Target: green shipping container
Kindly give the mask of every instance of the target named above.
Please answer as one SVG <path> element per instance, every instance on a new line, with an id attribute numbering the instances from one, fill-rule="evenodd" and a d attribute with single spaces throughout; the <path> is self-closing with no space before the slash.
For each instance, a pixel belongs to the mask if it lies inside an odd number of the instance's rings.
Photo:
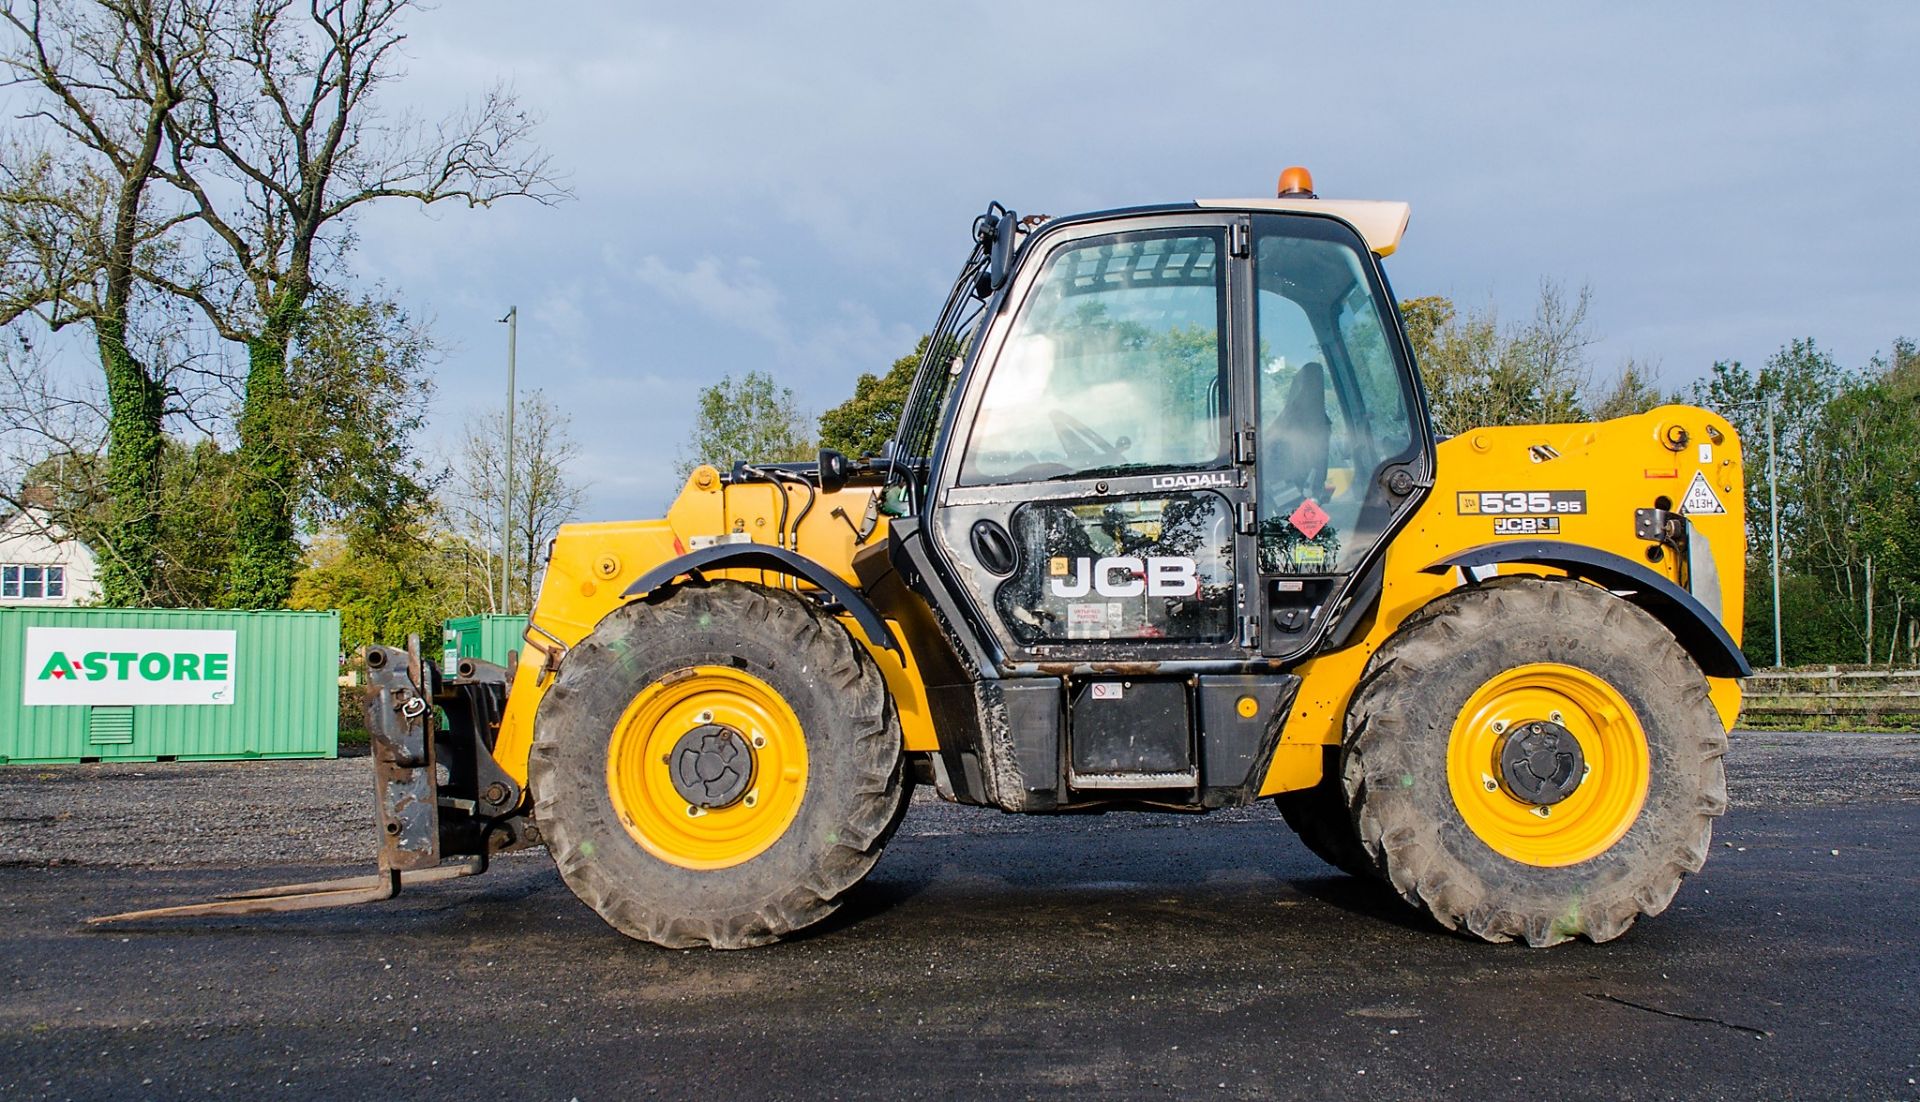
<path id="1" fill-rule="evenodd" d="M 459 658 L 471 658 L 506 666 L 510 652 L 524 649 L 523 639 L 529 618 L 524 615 L 487 614 L 453 618 L 446 621 L 444 627 L 442 669 L 452 669 Z"/>
<path id="2" fill-rule="evenodd" d="M 0 608 L 0 764 L 271 758 L 333 758 L 338 748 L 339 614 L 335 612 Z"/>

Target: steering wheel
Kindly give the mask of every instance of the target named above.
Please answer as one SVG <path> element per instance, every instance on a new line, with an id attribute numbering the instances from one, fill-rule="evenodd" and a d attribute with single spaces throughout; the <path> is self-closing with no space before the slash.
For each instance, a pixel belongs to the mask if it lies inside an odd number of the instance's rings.
<path id="1" fill-rule="evenodd" d="M 1055 409 L 1050 412 L 1050 418 L 1068 458 L 1078 460 L 1091 458 L 1119 462 L 1125 459 L 1124 450 L 1110 442 L 1095 430 L 1064 410 Z"/>

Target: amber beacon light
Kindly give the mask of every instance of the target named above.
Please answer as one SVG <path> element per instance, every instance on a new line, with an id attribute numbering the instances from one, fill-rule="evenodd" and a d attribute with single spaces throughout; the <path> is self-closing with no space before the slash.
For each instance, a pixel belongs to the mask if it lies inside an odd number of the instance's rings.
<path id="1" fill-rule="evenodd" d="M 1289 166 L 1281 172 L 1278 181 L 1277 193 L 1279 198 L 1317 198 L 1314 192 L 1311 174 L 1307 168 L 1300 166 Z"/>

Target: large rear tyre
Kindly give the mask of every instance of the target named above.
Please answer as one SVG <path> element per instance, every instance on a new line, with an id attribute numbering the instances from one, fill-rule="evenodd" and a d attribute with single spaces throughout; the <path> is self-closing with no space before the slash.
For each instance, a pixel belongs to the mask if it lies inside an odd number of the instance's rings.
<path id="1" fill-rule="evenodd" d="M 1407 623 L 1374 656 L 1350 706 L 1343 780 L 1361 843 L 1399 894 L 1446 926 L 1498 943 L 1516 938 L 1544 947 L 1581 935 L 1598 942 L 1618 937 L 1639 917 L 1665 910 L 1684 876 L 1703 866 L 1714 820 L 1727 805 L 1722 757 L 1728 744 L 1701 672 L 1668 631 L 1646 612 L 1597 587 L 1569 580 L 1509 576 L 1450 592 Z"/>
<path id="2" fill-rule="evenodd" d="M 824 919 L 872 868 L 907 806 L 901 733 L 879 669 L 842 626 L 815 603 L 790 592 L 723 580 L 623 606 L 609 614 L 570 654 L 537 711 L 529 777 L 541 831 L 567 885 L 609 924 L 631 937 L 669 947 L 739 948 L 765 944 Z"/>

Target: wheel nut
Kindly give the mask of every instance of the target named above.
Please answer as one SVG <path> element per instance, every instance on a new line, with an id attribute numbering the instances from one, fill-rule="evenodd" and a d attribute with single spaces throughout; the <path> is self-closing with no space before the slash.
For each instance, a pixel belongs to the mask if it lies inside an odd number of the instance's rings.
<path id="1" fill-rule="evenodd" d="M 1550 807 L 1542 805 L 1532 808 L 1532 813 L 1539 817 L 1544 819 L 1550 817 L 1551 811 Z"/>
<path id="2" fill-rule="evenodd" d="M 1504 720 L 1494 720 L 1491 725 L 1492 731 L 1496 734 L 1502 734 L 1508 729 L 1508 723 Z"/>
<path id="3" fill-rule="evenodd" d="M 744 805 L 749 808 L 754 807 L 757 803 L 757 789 L 747 793 L 743 799 Z"/>
<path id="4" fill-rule="evenodd" d="M 1549 716 L 1549 720 L 1555 724 L 1559 724 L 1563 723 L 1563 714 L 1558 711 L 1552 711 Z"/>
<path id="5" fill-rule="evenodd" d="M 696 818 L 704 814 L 703 809 L 693 805 L 687 805 L 687 815 L 691 818 Z"/>
<path id="6" fill-rule="evenodd" d="M 758 733 L 754 733 L 751 739 L 752 744 L 756 749 L 763 748 L 766 744 L 766 740 L 764 736 Z"/>
<path id="7" fill-rule="evenodd" d="M 711 723 L 713 719 L 713 713 L 709 710 L 699 713 L 696 717 L 696 721 L 702 724 Z"/>
<path id="8" fill-rule="evenodd" d="M 1483 773 L 1482 779 L 1483 787 L 1490 792 L 1497 791 L 1499 786 L 1497 781 L 1491 776 Z"/>

